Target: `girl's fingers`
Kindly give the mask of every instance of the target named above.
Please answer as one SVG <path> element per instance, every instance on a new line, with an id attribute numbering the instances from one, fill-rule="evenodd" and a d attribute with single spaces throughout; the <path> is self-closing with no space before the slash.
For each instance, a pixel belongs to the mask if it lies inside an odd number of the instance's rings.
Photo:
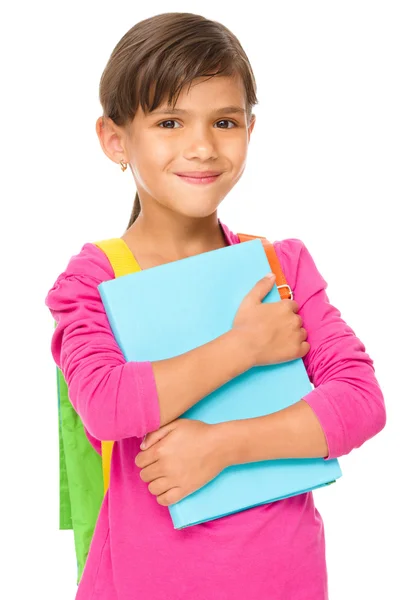
<path id="1" fill-rule="evenodd" d="M 185 496 L 181 492 L 181 488 L 177 487 L 173 487 L 165 493 L 158 496 L 157 499 L 158 504 L 164 506 L 168 506 L 177 502 Z"/>
<path id="2" fill-rule="evenodd" d="M 144 468 L 156 462 L 157 462 L 157 458 L 154 456 L 154 451 L 153 453 L 152 449 L 147 449 L 149 450 L 139 452 L 136 456 L 135 458 L 135 462 L 136 466 L 140 468 Z"/>
<path id="3" fill-rule="evenodd" d="M 141 444 L 140 447 L 143 451 L 147 449 L 165 437 L 174 427 L 173 422 L 164 426 L 153 432 L 149 433 L 145 435 Z"/>
<path id="4" fill-rule="evenodd" d="M 158 461 L 142 469 L 140 473 L 140 478 L 145 482 L 151 482 L 158 478 L 163 476 L 162 469 L 161 469 L 159 461 Z"/>
<path id="5" fill-rule="evenodd" d="M 166 477 L 161 477 L 157 479 L 156 479 L 150 483 L 149 482 L 148 488 L 150 493 L 156 496 L 161 495 L 165 493 L 170 489 L 170 485 Z"/>

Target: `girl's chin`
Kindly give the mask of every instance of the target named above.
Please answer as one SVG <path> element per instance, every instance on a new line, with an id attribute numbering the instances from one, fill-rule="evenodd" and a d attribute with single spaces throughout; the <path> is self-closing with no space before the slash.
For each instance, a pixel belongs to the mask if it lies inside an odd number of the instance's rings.
<path id="1" fill-rule="evenodd" d="M 203 199 L 194 198 L 194 194 L 189 200 L 176 202 L 169 201 L 165 203 L 167 207 L 176 213 L 189 218 L 203 218 L 211 216 L 218 208 L 222 201 L 222 200 L 210 202 L 207 202 Z"/>
<path id="2" fill-rule="evenodd" d="M 192 206 L 191 204 L 188 206 L 184 205 L 184 206 L 175 207 L 174 209 L 181 214 L 187 217 L 196 218 L 203 218 L 208 217 L 215 213 L 219 206 L 221 202 L 208 204 L 201 203 L 200 206 Z"/>

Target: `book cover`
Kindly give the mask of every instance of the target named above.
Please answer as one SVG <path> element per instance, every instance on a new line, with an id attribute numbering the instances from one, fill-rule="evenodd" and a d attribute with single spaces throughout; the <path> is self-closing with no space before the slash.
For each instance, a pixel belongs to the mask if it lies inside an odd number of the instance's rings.
<path id="1" fill-rule="evenodd" d="M 127 361 L 154 361 L 170 358 L 212 341 L 232 328 L 235 315 L 244 297 L 262 277 L 271 271 L 261 240 L 248 241 L 126 275 L 101 283 L 98 287 L 113 333 Z M 174 527 L 178 529 L 215 519 L 252 507 L 309 491 L 333 482 L 342 475 L 338 460 L 310 459 L 280 459 L 230 466 L 203 487 L 169 507 Z M 209 394 L 181 416 L 213 423 L 264 416 L 284 408 L 298 401 L 313 389 L 301 358 L 285 363 L 252 368 Z M 281 300 L 276 284 L 262 302 L 275 302 Z"/>

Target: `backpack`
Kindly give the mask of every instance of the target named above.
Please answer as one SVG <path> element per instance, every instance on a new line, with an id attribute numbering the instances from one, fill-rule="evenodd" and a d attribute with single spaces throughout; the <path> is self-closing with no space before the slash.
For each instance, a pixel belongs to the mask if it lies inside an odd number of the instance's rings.
<path id="1" fill-rule="evenodd" d="M 74 409 L 69 399 L 67 384 L 61 371 L 57 366 L 58 419 L 59 423 L 59 454 L 60 530 L 73 529 L 77 565 L 77 585 L 80 580 L 84 569 L 96 523 L 104 496 L 109 486 L 110 464 L 114 441 L 101 441 L 101 455 L 92 446 L 85 432 L 81 419 Z M 116 277 L 138 271 L 140 267 L 127 246 L 119 237 L 94 243 L 107 255 Z M 276 283 L 281 299 L 293 299 L 293 294 L 285 279 L 272 243 L 263 237 L 244 234 L 238 234 L 240 242 L 261 239 L 271 270 L 276 276 Z M 54 328 L 58 323 L 54 322 Z"/>

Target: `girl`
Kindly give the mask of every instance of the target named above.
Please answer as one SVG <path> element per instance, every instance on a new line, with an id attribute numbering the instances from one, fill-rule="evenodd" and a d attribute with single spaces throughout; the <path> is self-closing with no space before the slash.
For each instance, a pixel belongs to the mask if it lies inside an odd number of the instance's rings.
<path id="1" fill-rule="evenodd" d="M 173 528 L 167 507 L 206 484 L 229 465 L 269 459 L 299 457 L 337 458 L 362 445 L 385 426 L 384 399 L 374 374 L 373 364 L 362 343 L 328 300 L 325 283 L 305 245 L 295 238 L 274 243 L 277 254 L 296 299 L 270 304 L 261 303 L 275 281 L 264 277 L 244 298 L 230 332 L 184 355 L 156 362 L 125 362 L 110 327 L 96 286 L 115 276 L 103 251 L 87 242 L 56 280 L 45 301 L 58 324 L 52 338 L 52 356 L 67 380 L 71 402 L 83 421 L 90 442 L 100 451 L 100 440 L 115 440 L 109 489 L 104 498 L 76 600 L 234 600 L 323 600 L 328 597 L 323 524 L 310 492 L 179 531 Z M 137 190 L 130 222 L 122 237 L 143 269 L 238 243 L 238 238 L 217 216 L 218 206 L 243 174 L 249 142 L 255 123 L 256 86 L 250 63 L 237 38 L 224 25 L 190 13 L 167 13 L 139 22 L 124 35 L 115 48 L 101 77 L 100 96 L 103 112 L 95 127 L 103 150 L 111 160 L 132 171 Z M 265 417 L 213 425 L 179 418 L 190 407 L 217 388 L 253 366 L 283 362 L 302 357 L 315 388 L 295 405 Z"/>

